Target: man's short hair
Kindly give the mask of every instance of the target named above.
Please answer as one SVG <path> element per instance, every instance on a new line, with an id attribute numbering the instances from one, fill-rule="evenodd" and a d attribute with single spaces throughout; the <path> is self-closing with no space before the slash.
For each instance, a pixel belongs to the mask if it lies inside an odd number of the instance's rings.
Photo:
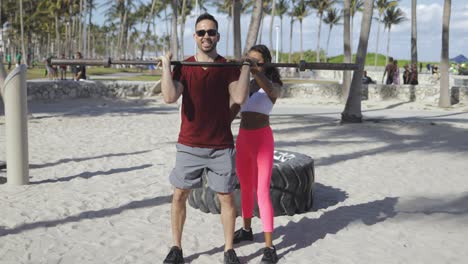
<path id="1" fill-rule="evenodd" d="M 195 25 L 196 26 L 200 21 L 205 20 L 210 20 L 214 22 L 216 27 L 216 30 L 218 30 L 218 23 L 216 19 L 212 15 L 208 13 L 203 13 L 205 14 L 201 14 L 197 19 Z"/>

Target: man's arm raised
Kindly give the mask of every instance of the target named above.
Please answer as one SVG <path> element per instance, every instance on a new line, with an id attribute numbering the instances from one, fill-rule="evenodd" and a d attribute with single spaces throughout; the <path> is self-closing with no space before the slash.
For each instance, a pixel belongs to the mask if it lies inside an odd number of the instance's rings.
<path id="1" fill-rule="evenodd" d="M 171 53 L 168 53 L 164 56 L 159 57 L 162 69 L 161 86 L 161 90 L 165 103 L 172 103 L 176 102 L 181 95 L 183 91 L 183 85 L 179 82 L 172 79 L 171 66 L 170 62 L 172 55 Z"/>

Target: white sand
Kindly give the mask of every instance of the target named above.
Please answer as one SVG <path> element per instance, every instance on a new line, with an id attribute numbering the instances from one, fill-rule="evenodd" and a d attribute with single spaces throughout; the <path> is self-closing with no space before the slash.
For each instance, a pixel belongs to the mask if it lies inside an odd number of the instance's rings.
<path id="1" fill-rule="evenodd" d="M 271 120 L 277 148 L 306 154 L 315 158 L 316 188 L 314 210 L 303 214 L 275 218 L 274 242 L 277 246 L 281 263 L 468 263 L 467 237 L 468 233 L 468 108 L 462 106 L 449 110 L 441 110 L 433 106 L 394 102 L 363 104 L 363 114 L 373 120 L 362 124 L 340 125 L 339 120 L 343 105 L 321 104 L 305 99 L 280 99 Z M 119 101 L 105 100 L 75 100 L 47 103 L 33 102 L 30 107 L 35 118 L 29 121 L 30 185 L 17 187 L 0 183 L 0 263 L 161 263 L 171 245 L 170 216 L 171 187 L 167 178 L 174 164 L 179 117 L 176 106 L 162 104 L 159 96 L 151 99 Z M 189 206 L 183 241 L 185 259 L 191 263 L 222 263 L 223 238 L 219 215 L 206 214 Z M 260 221 L 254 218 L 255 243 L 241 243 L 236 250 L 243 263 L 259 263 L 263 244 Z M 4 119 L 0 115 L 0 160 L 5 160 L 5 142 Z M 237 134 L 238 123 L 236 119 L 232 130 Z M 5 172 L 1 170 L 0 176 L 4 183 Z M 238 217 L 237 228 L 242 223 Z"/>

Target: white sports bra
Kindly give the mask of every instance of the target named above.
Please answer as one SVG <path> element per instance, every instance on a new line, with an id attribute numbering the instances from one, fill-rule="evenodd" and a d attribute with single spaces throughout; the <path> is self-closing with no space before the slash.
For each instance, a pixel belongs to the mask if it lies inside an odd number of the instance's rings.
<path id="1" fill-rule="evenodd" d="M 253 93 L 241 107 L 240 113 L 241 112 L 255 112 L 263 114 L 268 115 L 270 114 L 273 107 L 273 104 L 267 93 L 266 93 L 261 87 L 257 92 Z"/>

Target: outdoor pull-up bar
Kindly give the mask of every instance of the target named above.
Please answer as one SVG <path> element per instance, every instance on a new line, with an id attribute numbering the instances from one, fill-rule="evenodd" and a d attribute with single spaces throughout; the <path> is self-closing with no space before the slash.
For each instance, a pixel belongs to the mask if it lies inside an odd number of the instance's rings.
<path id="1" fill-rule="evenodd" d="M 113 64 L 126 65 L 156 65 L 160 60 L 114 60 L 110 58 L 104 60 L 92 59 L 79 59 L 75 60 L 71 59 L 51 59 L 51 65 L 74 65 L 97 66 L 101 66 L 108 67 Z M 269 63 L 261 64 L 262 66 L 271 67 L 276 67 L 297 68 L 301 71 L 305 71 L 306 69 L 313 70 L 330 70 L 353 71 L 358 70 L 358 65 L 353 63 L 311 63 L 302 60 L 298 63 Z M 215 62 L 199 62 L 177 61 L 171 61 L 171 65 L 197 66 L 208 67 L 238 67 L 242 66 L 242 63 L 237 61 L 232 61 L 223 63 Z"/>

